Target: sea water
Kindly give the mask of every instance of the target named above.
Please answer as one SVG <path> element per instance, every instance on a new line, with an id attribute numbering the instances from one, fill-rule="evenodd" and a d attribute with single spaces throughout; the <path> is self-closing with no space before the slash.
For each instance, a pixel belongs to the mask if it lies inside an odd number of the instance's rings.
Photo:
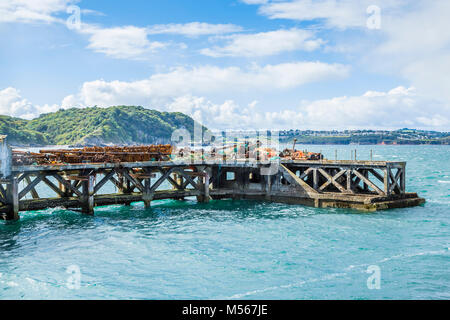
<path id="1" fill-rule="evenodd" d="M 21 213 L 21 221 L 14 223 L 0 222 L 0 298 L 5 299 L 450 299 L 450 148 L 446 146 L 298 146 L 309 151 L 323 152 L 327 158 L 334 159 L 336 151 L 339 159 L 349 159 L 356 148 L 358 159 L 370 159 L 371 149 L 373 160 L 407 161 L 407 191 L 416 192 L 428 201 L 423 206 L 370 213 L 341 209 L 320 209 L 301 206 L 249 201 L 226 200 L 200 204 L 194 200 L 178 201 L 153 201 L 151 209 L 144 209 L 143 203 L 135 203 L 130 206 L 111 206 L 95 208 L 95 217 L 84 216 L 77 212 L 60 209 Z"/>

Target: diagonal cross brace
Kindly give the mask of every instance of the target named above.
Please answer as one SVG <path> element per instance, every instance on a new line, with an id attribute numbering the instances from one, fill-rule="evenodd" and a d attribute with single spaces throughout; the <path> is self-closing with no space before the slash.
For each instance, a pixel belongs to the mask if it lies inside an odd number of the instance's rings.
<path id="1" fill-rule="evenodd" d="M 187 174 L 184 170 L 180 169 L 177 169 L 176 172 L 183 176 L 186 180 L 186 183 L 184 187 L 183 185 L 184 189 L 188 184 L 190 184 L 196 189 L 202 191 L 202 190 L 189 174 Z"/>
<path id="2" fill-rule="evenodd" d="M 366 177 L 356 170 L 353 170 L 353 174 L 354 174 L 360 179 L 373 189 L 376 192 L 381 195 L 385 195 L 384 191 L 383 191 L 371 181 L 368 179 Z"/>
<path id="3" fill-rule="evenodd" d="M 156 189 L 170 176 L 171 172 L 172 174 L 175 170 L 174 166 L 166 171 L 165 172 L 153 185 L 150 189 L 150 193 L 152 193 L 156 191 Z"/>
<path id="4" fill-rule="evenodd" d="M 346 193 L 347 191 L 343 186 L 336 181 L 339 178 L 348 171 L 344 169 L 343 169 L 334 176 L 329 175 L 326 171 L 321 168 L 318 168 L 319 172 L 328 180 L 318 189 L 321 191 L 325 189 L 328 185 L 332 184 L 338 188 L 342 193 Z"/>
<path id="5" fill-rule="evenodd" d="M 301 179 L 294 173 L 282 164 L 280 164 L 280 170 L 284 178 L 290 183 L 295 186 L 296 185 L 301 188 L 305 190 L 308 194 L 316 194 L 318 193 L 315 189 L 308 185 L 305 181 Z"/>
<path id="6" fill-rule="evenodd" d="M 42 181 L 42 178 L 39 174 L 35 179 L 24 188 L 19 194 L 19 199 L 23 198 L 26 194 L 35 188 L 38 183 Z"/>
<path id="7" fill-rule="evenodd" d="M 389 176 L 391 180 L 391 184 L 389 189 L 389 193 L 390 193 L 395 190 L 396 186 L 398 189 L 398 190 L 402 190 L 401 189 L 399 185 L 399 179 L 402 173 L 402 169 L 398 169 L 397 174 L 396 172 L 395 178 L 392 172 L 393 171 L 389 169 L 388 172 L 389 172 Z"/>
<path id="8" fill-rule="evenodd" d="M 59 174 L 55 173 L 51 175 L 59 182 L 72 192 L 76 194 L 77 196 L 81 197 L 82 195 L 82 193 L 69 182 L 71 181 L 68 181 L 61 177 Z"/>

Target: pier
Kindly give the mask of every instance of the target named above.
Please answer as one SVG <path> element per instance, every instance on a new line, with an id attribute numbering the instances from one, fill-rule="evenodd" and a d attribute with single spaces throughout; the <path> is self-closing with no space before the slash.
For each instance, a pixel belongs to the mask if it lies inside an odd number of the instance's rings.
<path id="1" fill-rule="evenodd" d="M 211 200 L 228 199 L 247 199 L 313 206 L 319 208 L 350 208 L 362 211 L 371 211 L 416 206 L 426 202 L 415 193 L 406 193 L 406 162 L 367 161 L 295 160 L 282 159 L 265 163 L 251 159 L 188 161 L 160 161 L 34 165 L 12 165 L 9 156 L 1 153 L 0 212 L 4 220 L 18 220 L 20 211 L 32 211 L 58 207 L 76 210 L 88 215 L 94 215 L 94 207 L 119 204 L 128 205 L 133 202 L 142 202 L 149 208 L 153 200 L 170 199 L 182 200 L 187 197 L 196 197 L 199 202 L 205 203 Z M 37 187 L 41 185 L 50 190 L 55 196 L 47 197 L 40 194 Z M 115 193 L 105 193 L 104 189 L 107 184 L 114 185 Z M 167 184 L 169 188 L 160 188 Z"/>

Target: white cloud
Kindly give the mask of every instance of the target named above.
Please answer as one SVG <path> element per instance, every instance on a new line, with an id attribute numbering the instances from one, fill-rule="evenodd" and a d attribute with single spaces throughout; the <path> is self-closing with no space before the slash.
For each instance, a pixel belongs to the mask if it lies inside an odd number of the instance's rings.
<path id="1" fill-rule="evenodd" d="M 383 19 L 385 12 L 400 8 L 406 4 L 409 0 L 361 0 L 357 1 L 353 0 L 296 0 L 288 1 L 284 0 L 262 1 L 243 0 L 249 4 L 260 4 L 259 13 L 266 16 L 271 19 L 286 19 L 300 21 L 314 21 L 321 22 L 324 27 L 331 28 L 345 29 L 350 28 L 366 28 L 368 19 L 370 15 L 367 11 L 368 7 L 376 4 L 381 10 Z"/>
<path id="2" fill-rule="evenodd" d="M 365 25 L 366 17 L 366 10 L 367 6 L 366 1 L 336 0 L 298 0 L 296 1 L 269 2 L 260 7 L 260 13 L 265 15 L 272 19 L 289 19 L 303 21 L 309 21 L 323 18 L 328 26 L 341 28 L 354 27 L 360 27 Z"/>
<path id="3" fill-rule="evenodd" d="M 438 0 L 434 1 L 425 1 L 417 2 L 412 9 L 383 17 L 383 26 L 380 31 L 386 39 L 378 44 L 364 55 L 366 63 L 379 72 L 382 71 L 388 74 L 400 75 L 406 79 L 423 93 L 436 98 L 445 99 L 450 105 L 450 26 L 448 17 L 450 16 L 450 2 L 446 0 Z"/>
<path id="4" fill-rule="evenodd" d="M 450 126 L 450 109 L 439 103 L 418 95 L 414 88 L 397 87 L 387 92 L 379 92 L 369 91 L 360 96 L 346 97 L 339 97 L 302 103 L 298 108 L 281 110 L 276 112 L 269 112 L 259 111 L 255 103 L 245 106 L 241 106 L 231 100 L 225 102 L 221 104 L 216 104 L 204 98 L 188 95 L 176 98 L 173 102 L 168 104 L 166 108 L 170 111 L 179 111 L 193 116 L 210 128 L 217 129 L 309 129 L 351 129 L 374 128 L 397 129 L 405 127 L 444 130 L 448 130 Z"/>
<path id="5" fill-rule="evenodd" d="M 20 22 L 25 23 L 40 22 L 49 23 L 59 21 L 59 20 L 55 15 L 62 12 L 65 12 L 66 8 L 70 5 L 79 1 L 77 0 L 42 0 L 38 1 L 32 0 L 2 0 L 0 3 L 0 22 Z"/>
<path id="6" fill-rule="evenodd" d="M 82 28 L 81 32 L 90 35 L 88 48 L 89 48 L 97 52 L 103 53 L 114 58 L 125 59 L 139 59 L 158 50 L 167 46 L 167 44 L 156 41 L 150 41 L 147 37 L 148 34 L 146 28 L 141 28 L 133 26 L 129 26 L 109 28 L 101 28 L 87 25 Z"/>
<path id="7" fill-rule="evenodd" d="M 223 47 L 206 48 L 201 51 L 202 54 L 214 57 L 233 56 L 243 56 L 247 57 L 264 56 L 278 54 L 282 52 L 299 50 L 312 51 L 320 47 L 325 41 L 315 38 L 314 32 L 293 28 L 288 30 L 280 30 L 250 34 L 239 34 L 221 37 L 223 39 L 227 40 L 227 44 Z"/>
<path id="8" fill-rule="evenodd" d="M 398 87 L 386 92 L 367 91 L 363 96 L 343 97 L 339 97 L 331 99 L 320 100 L 309 103 L 304 103 L 299 108 L 304 115 L 308 124 L 313 126 L 315 125 L 325 128 L 399 128 L 405 127 L 422 128 L 433 128 L 448 129 L 450 125 L 450 108 L 437 100 L 433 100 L 418 94 L 415 88 Z"/>
<path id="9" fill-rule="evenodd" d="M 203 35 L 220 34 L 238 32 L 243 29 L 238 26 L 230 24 L 212 24 L 196 22 L 181 24 L 156 25 L 149 27 L 123 26 L 118 27 L 106 28 L 87 24 L 83 24 L 80 33 L 89 35 L 89 43 L 88 48 L 111 57 L 119 59 L 146 59 L 152 54 L 161 49 L 168 47 L 173 42 L 150 41 L 149 36 L 159 34 L 176 34 L 191 37 Z M 182 43 L 177 46 L 182 49 L 186 49 L 186 45 Z"/>
<path id="10" fill-rule="evenodd" d="M 209 128 L 217 130 L 224 129 L 238 130 L 291 128 L 293 124 L 299 124 L 303 123 L 303 115 L 297 111 L 289 110 L 283 110 L 276 112 L 265 112 L 258 110 L 258 103 L 255 101 L 246 106 L 242 106 L 232 100 L 225 101 L 221 104 L 216 104 L 205 98 L 188 95 L 174 99 L 174 101 L 166 105 L 166 109 L 170 111 L 175 111 L 182 112 L 189 115 Z"/>
<path id="11" fill-rule="evenodd" d="M 422 94 L 430 99 L 435 98 L 450 105 L 450 38 L 450 26 L 448 17 L 450 16 L 450 2 L 446 0 L 427 1 L 423 0 L 364 0 L 360 1 L 342 0 L 299 0 L 289 1 L 269 1 L 260 5 L 259 12 L 272 19 L 288 19 L 302 21 L 314 21 L 316 25 L 332 32 L 331 37 L 336 36 L 335 29 L 342 31 L 348 28 L 358 28 L 360 32 L 356 33 L 344 32 L 336 37 L 337 43 L 326 50 L 337 52 L 343 49 L 351 48 L 351 57 L 358 63 L 373 72 L 389 76 L 402 77 L 408 85 L 416 87 Z M 368 5 L 377 5 L 381 10 L 381 28 L 377 30 L 368 30 L 367 25 L 367 20 L 369 16 L 367 12 Z"/>
<path id="12" fill-rule="evenodd" d="M 295 88 L 308 83 L 324 80 L 346 77 L 349 71 L 349 67 L 339 64 L 328 64 L 320 62 L 296 62 L 274 65 L 261 66 L 255 65 L 247 69 L 236 67 L 230 67 L 222 68 L 214 66 L 204 66 L 189 68 L 176 68 L 167 73 L 154 74 L 150 78 L 134 82 L 116 81 L 109 82 L 102 80 L 98 80 L 84 83 L 80 92 L 76 95 L 77 105 L 94 105 L 105 106 L 125 104 L 135 104 L 150 105 L 172 98 L 187 94 L 198 95 L 219 93 L 224 94 L 243 93 L 253 90 L 257 92 L 272 90 L 279 90 Z M 71 98 L 72 103 L 76 102 Z"/>
<path id="13" fill-rule="evenodd" d="M 369 91 L 360 96 L 345 96 L 307 102 L 303 102 L 295 108 L 272 111 L 262 111 L 259 106 L 256 100 L 247 105 L 241 105 L 233 100 L 227 100 L 222 103 L 215 103 L 205 97 L 201 97 L 190 94 L 176 94 L 157 105 L 160 111 L 178 111 L 190 115 L 211 129 L 234 129 L 238 130 L 257 129 L 362 129 L 396 129 L 406 127 L 450 131 L 450 108 L 446 105 L 418 94 L 417 90 L 413 88 L 398 87 L 386 92 Z M 40 113 L 54 112 L 61 108 L 75 107 L 85 107 L 79 100 L 79 96 L 72 95 L 65 98 L 61 106 L 55 105 L 36 106 L 21 96 L 17 89 L 10 87 L 0 91 L 0 114 L 29 119 L 37 117 Z M 153 108 L 155 104 L 148 104 L 155 98 L 160 98 L 153 92 L 149 94 L 145 86 L 138 88 L 133 82 L 127 87 L 122 87 L 118 84 L 104 83 L 103 87 L 84 87 L 84 94 L 89 95 L 89 99 L 101 101 L 111 101 L 110 105 L 142 105 Z M 92 102 L 89 106 L 96 104 Z"/>
<path id="14" fill-rule="evenodd" d="M 192 23 L 178 24 L 171 24 L 155 25 L 151 26 L 147 29 L 149 34 L 173 34 L 182 35 L 190 37 L 205 35 L 214 35 L 232 33 L 238 32 L 242 31 L 242 27 L 232 24 L 213 24 L 197 22 L 190 22 Z"/>
<path id="15" fill-rule="evenodd" d="M 59 109 L 57 105 L 48 105 L 40 106 L 34 105 L 29 101 L 20 95 L 20 91 L 11 87 L 0 90 L 0 114 L 14 117 L 18 117 L 26 119 L 31 119 L 37 117 L 39 114 L 44 113 L 56 111 Z"/>

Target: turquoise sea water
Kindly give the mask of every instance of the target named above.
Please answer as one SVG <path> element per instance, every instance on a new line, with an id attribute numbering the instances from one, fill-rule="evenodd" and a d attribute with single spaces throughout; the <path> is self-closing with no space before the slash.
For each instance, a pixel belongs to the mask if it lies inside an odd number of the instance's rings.
<path id="1" fill-rule="evenodd" d="M 96 208 L 94 217 L 83 216 L 76 212 L 54 209 L 38 212 L 21 213 L 21 221 L 16 223 L 0 222 L 0 298 L 5 299 L 294 299 L 450 299 L 450 148 L 446 146 L 307 146 L 308 151 L 322 151 L 329 159 L 334 159 L 336 148 L 340 159 L 350 159 L 350 150 L 357 149 L 358 159 L 368 159 L 372 148 L 374 160 L 407 160 L 407 189 L 427 199 L 427 203 L 420 207 L 361 214 L 355 211 L 340 209 L 318 209 L 299 206 L 247 201 L 214 201 L 209 204 L 197 204 L 195 200 L 179 201 L 155 201 L 152 208 L 145 210 L 142 203 L 136 203 L 129 207 L 115 206 Z M 367 285 L 367 268 L 372 265 L 379 266 L 381 273 L 381 289 L 370 290 Z M 70 265 L 80 269 L 80 283 L 71 289 L 66 285 L 71 276 L 66 270 Z"/>

